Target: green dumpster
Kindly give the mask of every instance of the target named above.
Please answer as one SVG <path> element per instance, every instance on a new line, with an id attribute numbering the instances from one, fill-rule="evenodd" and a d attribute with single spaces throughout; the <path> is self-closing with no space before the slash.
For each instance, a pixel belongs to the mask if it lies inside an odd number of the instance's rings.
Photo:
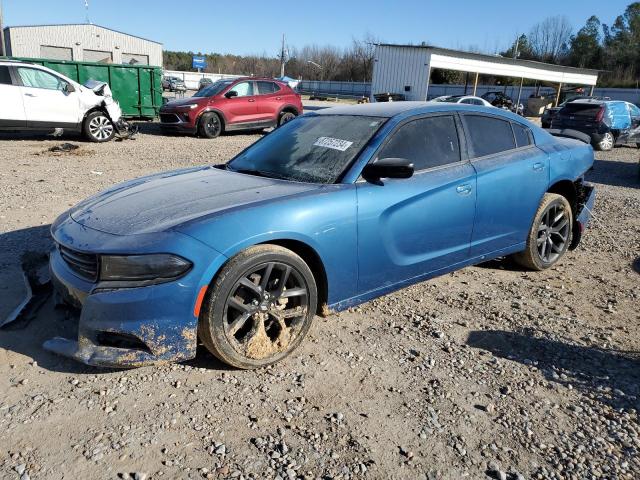
<path id="1" fill-rule="evenodd" d="M 91 79 L 108 83 L 114 98 L 119 104 L 125 118 L 132 118 L 151 119 L 157 116 L 162 103 L 162 87 L 161 82 L 162 68 L 145 65 L 124 65 L 45 59 L 8 57 L 9 59 L 22 61 L 41 65 L 56 71 L 81 84 Z"/>

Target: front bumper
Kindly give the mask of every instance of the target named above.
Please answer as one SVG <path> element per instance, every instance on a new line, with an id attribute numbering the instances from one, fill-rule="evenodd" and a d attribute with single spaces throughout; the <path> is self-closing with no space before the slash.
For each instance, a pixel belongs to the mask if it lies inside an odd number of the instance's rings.
<path id="1" fill-rule="evenodd" d="M 168 283 L 134 288 L 105 289 L 103 285 L 83 279 L 71 269 L 56 249 L 50 254 L 50 268 L 53 285 L 64 301 L 80 309 L 80 313 L 77 339 L 54 338 L 44 343 L 44 348 L 55 353 L 72 358 L 89 365 L 107 367 L 135 367 L 153 364 L 186 360 L 195 357 L 197 344 L 197 319 L 194 309 L 200 289 L 210 281 L 211 272 L 223 264 L 226 258 L 193 238 L 179 233 L 158 233 L 160 244 L 155 247 L 148 245 L 144 239 L 128 239 L 128 243 L 159 251 L 168 251 L 190 259 L 194 266 L 184 277 Z M 91 249 L 91 244 L 103 249 L 114 249 L 120 243 L 120 249 L 112 253 L 124 253 L 123 236 L 116 236 L 82 227 L 70 218 L 52 232 L 56 241 L 70 248 L 77 248 L 81 244 L 86 251 L 97 251 L 98 247 Z M 152 253 L 147 251 L 130 253 Z"/>
<path id="2" fill-rule="evenodd" d="M 188 133 L 195 133 L 197 129 L 194 120 L 195 112 L 191 111 L 185 111 L 161 110 L 160 113 L 161 129 L 165 131 Z"/>

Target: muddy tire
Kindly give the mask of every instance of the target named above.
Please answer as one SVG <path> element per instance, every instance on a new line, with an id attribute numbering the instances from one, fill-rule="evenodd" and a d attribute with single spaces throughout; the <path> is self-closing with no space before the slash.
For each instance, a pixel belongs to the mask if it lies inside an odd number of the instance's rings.
<path id="1" fill-rule="evenodd" d="M 222 121 L 219 115 L 213 112 L 203 113 L 198 123 L 198 132 L 199 136 L 206 138 L 216 138 L 222 133 L 223 129 Z"/>
<path id="2" fill-rule="evenodd" d="M 258 245 L 241 252 L 226 263 L 210 286 L 199 320 L 198 332 L 200 340 L 211 353 L 222 361 L 232 366 L 243 369 L 260 368 L 277 362 L 288 356 L 300 345 L 310 328 L 317 305 L 317 288 L 313 274 L 303 259 L 288 249 L 274 245 Z"/>
<path id="3" fill-rule="evenodd" d="M 296 114 L 292 112 L 288 111 L 284 111 L 286 112 L 283 112 L 279 115 L 278 120 L 277 126 L 279 127 L 287 123 L 295 118 L 296 118 Z"/>
<path id="4" fill-rule="evenodd" d="M 517 263 L 529 269 L 539 271 L 552 267 L 562 258 L 571 244 L 572 236 L 573 216 L 571 206 L 565 197 L 557 194 L 548 193 L 544 196 L 536 213 L 528 236 L 525 250 L 512 256 Z"/>
<path id="5" fill-rule="evenodd" d="M 96 111 L 88 114 L 83 123 L 83 134 L 88 141 L 99 143 L 110 141 L 115 135 L 115 127 L 107 114 L 101 111 Z"/>
<path id="6" fill-rule="evenodd" d="M 601 151 L 609 151 L 614 148 L 615 143 L 615 139 L 613 135 L 609 131 L 603 135 L 603 138 L 599 141 L 594 143 L 595 149 Z"/>

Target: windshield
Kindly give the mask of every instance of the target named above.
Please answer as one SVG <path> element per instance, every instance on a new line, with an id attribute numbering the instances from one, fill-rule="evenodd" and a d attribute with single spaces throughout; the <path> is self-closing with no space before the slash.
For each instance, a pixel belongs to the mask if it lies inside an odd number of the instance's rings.
<path id="1" fill-rule="evenodd" d="M 234 80 L 225 80 L 227 81 L 220 80 L 202 89 L 193 95 L 195 97 L 210 97 L 218 94 L 228 86 L 232 84 Z"/>
<path id="2" fill-rule="evenodd" d="M 316 183 L 335 183 L 349 165 L 386 120 L 378 117 L 325 115 L 302 116 L 287 123 L 248 148 L 227 164 L 229 169 L 246 173 L 301 182 Z"/>

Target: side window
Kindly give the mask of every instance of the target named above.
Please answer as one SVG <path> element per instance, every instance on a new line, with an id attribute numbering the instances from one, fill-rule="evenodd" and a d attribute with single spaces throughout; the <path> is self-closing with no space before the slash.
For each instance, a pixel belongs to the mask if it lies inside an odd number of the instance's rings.
<path id="1" fill-rule="evenodd" d="M 280 89 L 278 85 L 273 82 L 265 81 L 259 81 L 257 82 L 258 90 L 260 95 L 275 93 L 276 92 Z"/>
<path id="2" fill-rule="evenodd" d="M 12 84 L 12 80 L 10 75 L 9 68 L 8 66 L 0 66 L 0 84 L 5 84 L 10 85 Z"/>
<path id="3" fill-rule="evenodd" d="M 516 141 L 517 148 L 528 146 L 532 144 L 530 133 L 529 129 L 521 125 L 516 123 L 512 123 L 512 125 Z"/>
<path id="4" fill-rule="evenodd" d="M 250 96 L 254 96 L 253 82 L 243 82 L 234 86 L 230 91 L 235 91 L 238 93 L 238 97 Z"/>
<path id="5" fill-rule="evenodd" d="M 465 99 L 460 102 L 460 103 L 467 104 L 473 104 L 474 102 L 474 100 L 472 99 Z"/>
<path id="6" fill-rule="evenodd" d="M 474 99 L 474 101 L 473 101 L 475 105 L 479 105 L 482 106 L 485 104 L 479 99 Z"/>
<path id="7" fill-rule="evenodd" d="M 514 149 L 515 145 L 514 135 L 511 127 L 510 122 L 493 117 L 477 115 L 464 115 L 465 122 L 467 129 L 472 149 L 475 157 L 480 157 Z"/>
<path id="8" fill-rule="evenodd" d="M 628 103 L 630 104 L 627 104 L 632 118 L 636 119 L 640 118 L 640 108 L 635 105 Z"/>
<path id="9" fill-rule="evenodd" d="M 400 127 L 394 134 L 379 154 L 377 158 L 403 158 L 411 161 L 416 171 L 458 162 L 461 160 L 458 134 L 454 118 L 448 115 L 420 119 L 412 121 Z"/>
<path id="10" fill-rule="evenodd" d="M 41 70 L 30 68 L 18 67 L 17 70 L 20 78 L 24 86 L 38 88 L 56 90 L 63 90 L 65 85 L 63 81 L 57 77 L 47 72 Z"/>

